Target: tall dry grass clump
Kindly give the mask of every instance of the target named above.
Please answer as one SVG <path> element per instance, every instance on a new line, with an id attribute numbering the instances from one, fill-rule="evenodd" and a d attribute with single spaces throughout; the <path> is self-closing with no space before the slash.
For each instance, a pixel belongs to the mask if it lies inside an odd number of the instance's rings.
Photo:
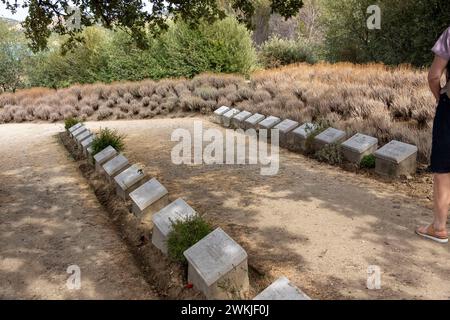
<path id="1" fill-rule="evenodd" d="M 0 95 L 0 123 L 30 121 L 59 121 L 69 117 L 76 117 L 84 120 L 142 119 L 174 113 L 189 112 L 208 113 L 222 105 L 296 120 L 300 122 L 326 120 L 336 127 L 345 130 L 350 134 L 358 132 L 378 137 L 382 144 L 394 139 L 417 145 L 420 151 L 420 160 L 426 162 L 430 153 L 431 129 L 435 106 L 434 100 L 427 86 L 426 72 L 405 66 L 390 68 L 379 64 L 359 65 L 345 63 L 333 64 L 324 63 L 313 65 L 303 64 L 256 72 L 249 81 L 240 76 L 205 73 L 190 80 L 182 79 L 167 79 L 159 81 L 121 82 L 106 84 L 78 85 L 56 91 L 49 89 L 36 88 Z"/>

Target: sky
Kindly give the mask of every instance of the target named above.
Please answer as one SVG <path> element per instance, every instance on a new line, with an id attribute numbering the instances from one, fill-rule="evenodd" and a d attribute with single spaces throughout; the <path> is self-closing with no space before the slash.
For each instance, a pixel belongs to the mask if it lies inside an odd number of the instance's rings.
<path id="1" fill-rule="evenodd" d="M 7 10 L 5 5 L 0 1 L 0 17 L 8 18 L 20 21 L 23 21 L 26 17 L 28 13 L 28 9 L 26 9 L 18 8 L 17 12 L 13 15 L 9 10 Z M 17 1 L 20 3 L 21 3 L 21 1 Z"/>

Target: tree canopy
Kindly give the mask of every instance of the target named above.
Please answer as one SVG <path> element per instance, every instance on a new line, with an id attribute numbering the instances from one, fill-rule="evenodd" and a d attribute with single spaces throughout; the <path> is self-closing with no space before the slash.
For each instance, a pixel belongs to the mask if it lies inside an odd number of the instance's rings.
<path id="1" fill-rule="evenodd" d="M 176 20 L 181 19 L 193 27 L 203 21 L 213 22 L 226 16 L 225 7 L 221 4 L 225 2 L 227 6 L 240 13 L 239 19 L 250 24 L 255 8 L 254 0 L 229 0 L 225 1 L 211 0 L 126 0 L 101 0 L 97 1 L 89 0 L 24 0 L 21 5 L 15 0 L 1 0 L 9 10 L 14 11 L 19 7 L 28 8 L 28 15 L 23 24 L 26 36 L 30 41 L 30 46 L 33 51 L 37 51 L 47 48 L 48 39 L 52 32 L 70 35 L 68 44 L 80 39 L 79 30 L 75 30 L 65 22 L 72 20 L 74 13 L 78 16 L 81 28 L 98 23 L 107 28 L 122 28 L 129 32 L 139 46 L 145 47 L 146 43 L 145 39 L 147 27 L 154 35 L 168 29 L 168 17 Z M 284 17 L 288 18 L 296 15 L 303 4 L 302 0 L 272 0 L 271 5 L 272 12 L 278 13 Z"/>

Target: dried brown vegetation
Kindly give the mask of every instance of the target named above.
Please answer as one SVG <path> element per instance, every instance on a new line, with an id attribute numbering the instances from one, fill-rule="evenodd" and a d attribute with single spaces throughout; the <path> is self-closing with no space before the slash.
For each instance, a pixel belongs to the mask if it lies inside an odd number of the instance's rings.
<path id="1" fill-rule="evenodd" d="M 149 118 L 174 112 L 197 112 L 208 113 L 221 105 L 225 105 L 295 120 L 302 122 L 327 119 L 336 127 L 347 131 L 351 134 L 358 132 L 378 137 L 382 144 L 394 139 L 417 145 L 420 151 L 420 160 L 426 161 L 430 152 L 431 130 L 435 107 L 433 98 L 427 87 L 426 72 L 408 67 L 389 68 L 382 65 L 324 64 L 311 65 L 293 65 L 282 68 L 262 71 L 253 74 L 250 82 L 239 76 L 230 75 L 206 74 L 200 75 L 191 80 L 179 79 L 105 84 L 79 85 L 56 91 L 38 88 L 20 91 L 15 94 L 0 94 L 0 123 L 41 120 L 46 121 L 58 121 L 70 116 L 79 117 L 83 120 L 128 119 Z"/>

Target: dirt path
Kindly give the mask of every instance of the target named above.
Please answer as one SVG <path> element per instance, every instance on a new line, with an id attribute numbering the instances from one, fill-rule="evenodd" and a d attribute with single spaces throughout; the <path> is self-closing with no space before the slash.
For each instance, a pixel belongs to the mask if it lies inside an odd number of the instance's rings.
<path id="1" fill-rule="evenodd" d="M 0 218 L 0 299 L 155 299 L 156 296 L 140 272 L 126 246 L 119 236 L 92 192 L 62 145 L 58 143 L 54 135 L 63 130 L 62 124 L 9 124 L 0 126 Z M 81 272 L 81 290 L 68 290 L 65 283 L 70 276 L 66 272 L 69 265 L 79 265 Z"/>
<path id="2" fill-rule="evenodd" d="M 101 122 L 87 123 L 90 128 L 113 127 L 126 134 L 126 154 L 132 162 L 140 162 L 168 188 L 172 200 L 182 196 L 198 211 L 206 214 L 208 218 L 221 226 L 245 247 L 250 256 L 249 262 L 252 267 L 271 278 L 285 275 L 314 298 L 432 299 L 450 299 L 450 246 L 437 244 L 419 239 L 413 232 L 416 225 L 430 221 L 431 215 L 428 199 L 408 196 L 415 191 L 409 189 L 410 183 L 384 183 L 362 175 L 350 173 L 337 168 L 318 163 L 303 156 L 285 151 L 281 152 L 281 167 L 279 173 L 272 177 L 262 177 L 258 166 L 179 166 L 172 164 L 170 156 L 171 148 L 176 144 L 169 140 L 173 129 L 183 127 L 192 130 L 194 118 L 176 119 Z M 368 265 L 378 265 L 381 269 L 382 290 L 368 290 L 366 286 Z M 427 190 L 432 185 L 424 182 L 421 186 Z M 205 120 L 204 125 L 218 127 Z M 423 176 L 424 181 L 429 181 L 430 176 Z"/>

